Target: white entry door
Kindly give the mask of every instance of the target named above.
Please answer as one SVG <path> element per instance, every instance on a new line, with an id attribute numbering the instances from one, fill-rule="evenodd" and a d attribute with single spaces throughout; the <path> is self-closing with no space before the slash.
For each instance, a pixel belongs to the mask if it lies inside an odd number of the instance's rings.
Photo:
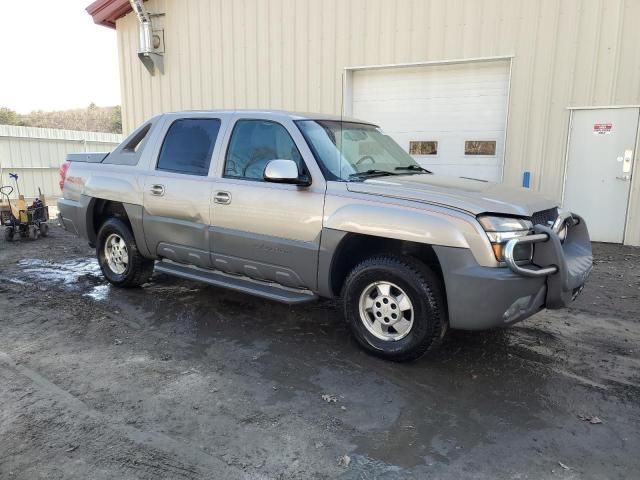
<path id="1" fill-rule="evenodd" d="M 587 223 L 592 240 L 613 243 L 623 243 L 631 180 L 632 166 L 640 112 L 638 108 L 575 110 L 572 114 L 564 198 L 563 204 L 568 209 L 584 217 Z"/>
<path id="2" fill-rule="evenodd" d="M 508 97 L 510 62 L 503 60 L 441 65 L 405 66 L 354 71 L 351 84 L 351 113 L 354 117 L 375 123 L 393 138 L 423 166 L 439 174 L 468 177 L 492 181 L 501 181 L 504 155 L 504 142 Z"/>

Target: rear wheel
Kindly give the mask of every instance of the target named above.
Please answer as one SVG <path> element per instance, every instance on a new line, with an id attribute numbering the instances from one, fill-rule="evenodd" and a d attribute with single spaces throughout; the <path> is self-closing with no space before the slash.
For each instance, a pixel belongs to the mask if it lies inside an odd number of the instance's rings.
<path id="1" fill-rule="evenodd" d="M 47 237 L 49 232 L 49 225 L 46 223 L 41 223 L 39 227 L 40 229 L 40 235 L 43 237 Z"/>
<path id="2" fill-rule="evenodd" d="M 445 301 L 440 279 L 430 268 L 414 259 L 407 257 L 379 256 L 365 260 L 354 268 L 345 282 L 342 294 L 346 319 L 356 340 L 368 351 L 384 358 L 399 361 L 406 361 L 416 359 L 439 345 L 446 331 L 447 326 Z"/>
<path id="3" fill-rule="evenodd" d="M 10 242 L 14 240 L 14 229 L 11 227 L 7 227 L 6 226 L 4 235 L 6 241 Z"/>
<path id="4" fill-rule="evenodd" d="M 154 261 L 143 257 L 139 252 L 132 233 L 125 222 L 117 218 L 109 218 L 101 227 L 97 237 L 97 258 L 102 271 L 106 279 L 115 286 L 122 287 L 135 287 L 147 282 L 153 273 Z"/>

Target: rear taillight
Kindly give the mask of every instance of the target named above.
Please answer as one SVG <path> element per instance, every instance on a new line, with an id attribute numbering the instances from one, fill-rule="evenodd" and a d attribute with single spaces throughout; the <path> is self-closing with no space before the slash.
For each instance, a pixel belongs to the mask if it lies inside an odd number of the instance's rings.
<path id="1" fill-rule="evenodd" d="M 59 184 L 61 191 L 64 189 L 64 184 L 66 179 L 66 175 L 70 165 L 70 161 L 66 161 L 62 163 L 60 167 L 59 172 L 60 177 Z"/>

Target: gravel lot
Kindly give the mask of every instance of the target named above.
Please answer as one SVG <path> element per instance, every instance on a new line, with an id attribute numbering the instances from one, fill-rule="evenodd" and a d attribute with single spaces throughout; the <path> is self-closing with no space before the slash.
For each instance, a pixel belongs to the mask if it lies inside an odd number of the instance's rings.
<path id="1" fill-rule="evenodd" d="M 410 364 L 393 364 L 363 354 L 349 335 L 339 310 L 330 301 L 290 307 L 158 274 L 143 289 L 116 290 L 104 283 L 90 247 L 56 227 L 49 238 L 9 244 L 0 239 L 0 479 L 198 479 L 381 478 L 594 479 L 639 478 L 640 458 L 640 249 L 595 244 L 596 266 L 585 292 L 568 311 L 544 312 L 512 328 L 478 333 L 452 332 L 439 353 Z"/>

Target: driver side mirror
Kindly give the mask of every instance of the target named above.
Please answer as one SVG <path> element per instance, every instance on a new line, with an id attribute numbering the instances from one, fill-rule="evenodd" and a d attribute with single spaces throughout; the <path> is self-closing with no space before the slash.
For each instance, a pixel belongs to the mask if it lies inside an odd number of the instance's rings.
<path id="1" fill-rule="evenodd" d="M 284 159 L 277 159 L 269 161 L 265 168 L 263 176 L 265 181 L 277 183 L 293 184 L 301 186 L 309 186 L 311 183 L 310 178 L 306 175 L 302 175 L 299 173 L 297 163 L 292 160 Z"/>

